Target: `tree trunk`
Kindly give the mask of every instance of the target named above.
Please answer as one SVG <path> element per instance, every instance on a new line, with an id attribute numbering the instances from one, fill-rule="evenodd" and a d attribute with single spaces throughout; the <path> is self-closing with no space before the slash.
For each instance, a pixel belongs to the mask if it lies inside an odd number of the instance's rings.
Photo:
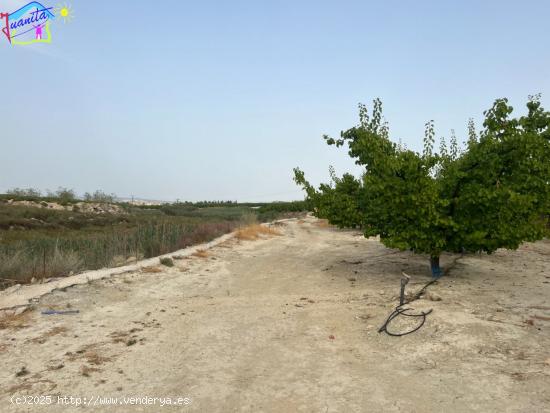
<path id="1" fill-rule="evenodd" d="M 443 274 L 443 272 L 441 268 L 439 263 L 440 259 L 439 255 L 437 256 L 431 256 L 430 259 L 430 263 L 432 275 L 432 277 L 437 278 L 441 277 Z"/>

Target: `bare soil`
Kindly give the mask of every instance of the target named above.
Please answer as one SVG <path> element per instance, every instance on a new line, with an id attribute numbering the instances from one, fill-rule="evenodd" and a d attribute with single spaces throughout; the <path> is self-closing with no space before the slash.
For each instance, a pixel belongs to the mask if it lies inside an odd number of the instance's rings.
<path id="1" fill-rule="evenodd" d="M 256 241 L 232 240 L 196 256 L 176 260 L 173 268 L 158 266 L 159 270 L 137 271 L 56 291 L 41 298 L 33 310 L 0 322 L 0 411 L 85 411 L 73 406 L 14 406 L 10 401 L 11 396 L 40 395 L 87 397 L 190 397 L 189 406 L 169 407 L 137 405 L 89 407 L 92 411 L 292 412 L 550 412 L 550 241 L 526 244 L 516 251 L 499 251 L 493 255 L 443 256 L 442 265 L 454 265 L 448 276 L 430 286 L 423 298 L 411 304 L 415 311 L 433 309 L 422 329 L 405 337 L 392 337 L 376 331 L 397 304 L 402 270 L 413 276 L 407 292 L 418 291 L 429 279 L 427 258 L 387 249 L 374 239 L 365 239 L 357 232 L 335 230 L 312 218 L 288 221 L 276 229 L 281 235 L 267 235 Z M 76 315 L 41 315 L 45 309 L 80 310 Z M 411 322 L 395 322 L 394 330 L 409 328 Z"/>

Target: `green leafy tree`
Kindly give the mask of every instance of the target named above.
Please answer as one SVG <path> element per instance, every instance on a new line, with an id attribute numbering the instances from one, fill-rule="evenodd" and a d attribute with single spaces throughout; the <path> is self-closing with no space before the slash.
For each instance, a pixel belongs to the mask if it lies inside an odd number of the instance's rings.
<path id="1" fill-rule="evenodd" d="M 295 181 L 304 187 L 308 196 L 307 203 L 310 210 L 314 209 L 319 218 L 328 219 L 332 224 L 342 228 L 352 228 L 361 226 L 361 215 L 358 207 L 361 193 L 362 185 L 360 181 L 350 174 L 344 174 L 342 178 L 336 177 L 334 170 L 331 166 L 329 169 L 332 181 L 330 184 L 321 184 L 319 192 L 317 191 L 306 181 L 303 173 L 297 167 L 295 170 Z"/>
<path id="2" fill-rule="evenodd" d="M 433 120 L 426 124 L 423 153 L 417 153 L 391 141 L 387 124 L 383 122 L 381 101 L 376 98 L 371 116 L 364 105 L 359 106 L 359 125 L 341 133 L 339 140 L 324 136 L 328 144 L 339 147 L 347 145 L 349 156 L 366 169 L 360 181 L 348 174 L 339 180 L 332 175 L 333 184 L 322 184 L 317 190 L 311 186 L 300 169 L 295 168 L 295 181 L 305 189 L 308 201 L 314 206 L 317 215 L 341 227 L 361 227 L 366 237 L 378 235 L 385 246 L 429 255 L 433 276 L 440 276 L 439 256 L 443 252 L 493 252 L 498 248 L 516 249 L 522 241 L 533 241 L 544 237 L 550 202 L 550 114 L 542 108 L 538 96 L 533 96 L 527 103 L 528 115 L 511 119 L 512 109 L 505 98 L 497 100 L 491 109 L 485 112 L 484 130 L 478 135 L 471 119 L 468 126 L 469 134 L 466 148 L 461 152 L 455 135 L 452 131 L 449 148 L 442 140 L 439 153 L 434 153 L 435 136 Z"/>

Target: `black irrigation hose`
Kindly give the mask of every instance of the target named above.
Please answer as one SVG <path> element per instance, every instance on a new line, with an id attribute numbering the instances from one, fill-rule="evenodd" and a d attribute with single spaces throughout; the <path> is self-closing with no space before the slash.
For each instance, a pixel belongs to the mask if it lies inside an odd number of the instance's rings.
<path id="1" fill-rule="evenodd" d="M 425 312 L 423 311 L 417 314 L 405 313 L 408 311 L 413 309 L 411 308 L 401 308 L 404 304 L 404 297 L 405 287 L 408 282 L 408 277 L 405 273 L 404 275 L 407 279 L 402 279 L 400 303 L 385 321 L 378 331 L 379 333 L 384 332 L 391 336 L 402 336 L 413 333 L 421 328 L 424 324 L 426 320 L 426 316 L 434 310 L 431 309 Z M 421 317 L 422 319 L 420 324 L 412 330 L 401 333 L 391 333 L 387 328 L 390 323 L 397 317 L 402 315 L 409 317 Z M 407 301 L 407 304 L 417 300 L 425 291 L 428 287 L 437 281 L 437 279 L 433 279 L 424 285 L 412 298 Z"/>
<path id="2" fill-rule="evenodd" d="M 413 333 L 421 328 L 424 324 L 426 320 L 426 316 L 430 314 L 434 310 L 432 309 L 425 312 L 423 311 L 417 314 L 405 313 L 413 308 L 400 308 L 405 304 L 408 304 L 420 298 L 429 286 L 438 281 L 440 277 L 433 279 L 427 283 L 413 296 L 404 304 L 404 296 L 405 287 L 408 282 L 409 276 L 404 273 L 403 274 L 407 279 L 402 279 L 401 286 L 401 292 L 400 303 L 385 321 L 378 331 L 379 333 L 384 332 L 391 336 L 402 336 Z M 390 323 L 397 317 L 402 315 L 409 317 L 422 317 L 421 323 L 412 330 L 401 333 L 391 333 L 387 328 Z M 451 265 L 447 269 L 443 274 L 448 274 L 455 266 L 459 259 L 463 258 L 463 254 L 459 257 L 455 258 Z"/>
<path id="3" fill-rule="evenodd" d="M 424 324 L 426 320 L 426 316 L 432 312 L 432 308 L 426 312 L 422 312 L 417 314 L 409 314 L 405 312 L 413 309 L 409 308 L 401 308 L 401 306 L 397 306 L 396 308 L 390 315 L 385 322 L 378 331 L 379 333 L 384 332 L 391 336 L 402 336 L 413 333 L 421 328 Z M 390 332 L 387 328 L 391 321 L 401 315 L 411 317 L 422 317 L 422 320 L 420 324 L 412 330 L 401 333 L 394 333 Z"/>
<path id="4" fill-rule="evenodd" d="M 412 297 L 406 302 L 409 303 L 410 303 L 420 298 L 424 293 L 427 288 L 432 284 L 438 281 L 439 278 L 435 278 L 427 283 Z"/>

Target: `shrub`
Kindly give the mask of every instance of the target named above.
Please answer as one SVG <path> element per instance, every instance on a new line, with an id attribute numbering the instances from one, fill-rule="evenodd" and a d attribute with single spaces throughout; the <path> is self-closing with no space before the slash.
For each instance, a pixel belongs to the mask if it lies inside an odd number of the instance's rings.
<path id="1" fill-rule="evenodd" d="M 53 193 L 49 192 L 48 196 L 52 196 L 58 199 L 61 204 L 62 205 L 66 205 L 68 204 L 76 201 L 76 195 L 74 191 L 74 190 L 62 187 L 60 187 Z"/>
<path id="2" fill-rule="evenodd" d="M 100 190 L 96 190 L 93 194 L 91 194 L 87 192 L 84 194 L 83 199 L 88 202 L 107 203 L 111 203 L 115 202 L 116 198 L 116 194 L 113 193 L 109 194 L 105 193 L 105 192 Z"/>
<path id="3" fill-rule="evenodd" d="M 173 267 L 174 265 L 174 263 L 172 259 L 168 257 L 162 257 L 164 258 L 160 258 L 160 264 L 161 264 L 168 267 Z"/>

